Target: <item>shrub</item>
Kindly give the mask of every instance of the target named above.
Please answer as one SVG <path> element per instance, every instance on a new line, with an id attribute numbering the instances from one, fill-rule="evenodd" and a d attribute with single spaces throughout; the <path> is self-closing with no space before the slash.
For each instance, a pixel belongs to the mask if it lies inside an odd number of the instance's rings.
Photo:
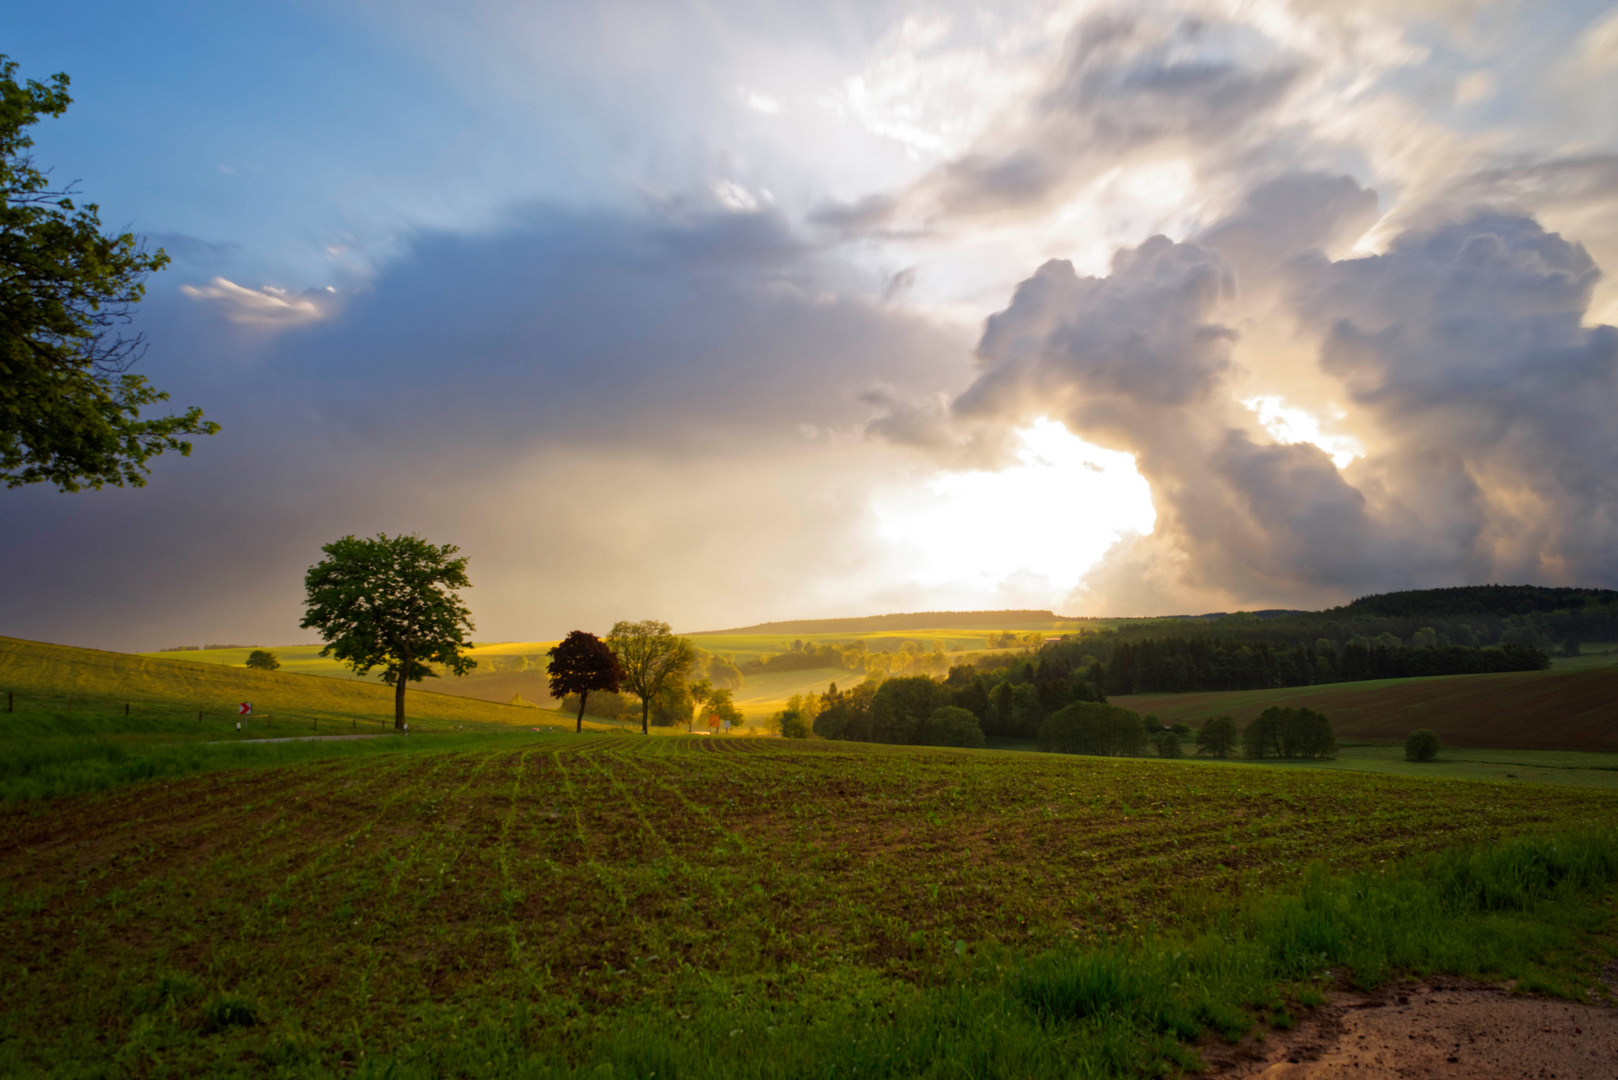
<path id="1" fill-rule="evenodd" d="M 1179 758 L 1183 755 L 1179 736 L 1171 731 L 1166 730 L 1159 733 L 1154 740 L 1155 749 L 1159 757 L 1166 758 Z"/>
<path id="2" fill-rule="evenodd" d="M 256 649 L 251 651 L 245 663 L 247 668 L 268 671 L 277 670 L 281 665 L 274 653 L 268 650 Z"/>
<path id="3" fill-rule="evenodd" d="M 1160 719 L 1156 714 L 1148 714 L 1143 717 L 1142 722 L 1143 730 L 1149 735 L 1155 735 L 1165 730 L 1165 728 Z"/>
<path id="4" fill-rule="evenodd" d="M 1430 762 L 1435 760 L 1440 749 L 1440 741 L 1436 732 L 1428 729 L 1417 729 L 1408 736 L 1405 745 L 1406 760 L 1414 762 Z"/>
<path id="5" fill-rule="evenodd" d="M 922 745 L 968 747 L 982 747 L 985 741 L 983 732 L 976 718 L 969 710 L 952 706 L 944 706 L 937 709 L 926 722 L 923 728 L 921 740 Z"/>
<path id="6" fill-rule="evenodd" d="M 1038 746 L 1043 751 L 1110 756 L 1139 756 L 1144 752 L 1146 737 L 1139 714 L 1121 707 L 1087 702 L 1075 702 L 1058 710 L 1045 719 L 1038 729 Z"/>
<path id="7" fill-rule="evenodd" d="M 1225 758 L 1235 749 L 1238 739 L 1236 724 L 1231 716 L 1221 716 L 1205 721 L 1197 735 L 1196 744 L 1198 754 L 1209 754 L 1218 758 Z"/>

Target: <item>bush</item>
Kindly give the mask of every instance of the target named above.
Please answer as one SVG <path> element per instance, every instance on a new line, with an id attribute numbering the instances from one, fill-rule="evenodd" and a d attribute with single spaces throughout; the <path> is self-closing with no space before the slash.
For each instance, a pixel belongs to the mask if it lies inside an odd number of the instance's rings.
<path id="1" fill-rule="evenodd" d="M 1405 745 L 1405 760 L 1415 762 L 1430 762 L 1435 760 L 1440 749 L 1440 741 L 1436 732 L 1428 729 L 1417 729 L 1408 736 Z"/>
<path id="2" fill-rule="evenodd" d="M 1154 741 L 1154 746 L 1159 757 L 1166 758 L 1182 758 L 1182 750 L 1179 736 L 1171 731 L 1165 730 L 1157 735 Z"/>
<path id="3" fill-rule="evenodd" d="M 1140 756 L 1144 753 L 1146 738 L 1140 715 L 1123 707 L 1086 702 L 1075 702 L 1058 710 L 1045 719 L 1038 729 L 1038 746 L 1042 751 L 1109 756 Z"/>
<path id="4" fill-rule="evenodd" d="M 269 671 L 276 670 L 281 666 L 278 659 L 272 651 L 260 649 L 251 651 L 245 663 L 246 668 Z"/>
<path id="5" fill-rule="evenodd" d="M 1197 735 L 1196 744 L 1198 754 L 1209 754 L 1218 758 L 1226 758 L 1235 748 L 1238 741 L 1237 729 L 1234 719 L 1228 715 L 1206 720 Z"/>
<path id="6" fill-rule="evenodd" d="M 1143 729 L 1148 735 L 1155 735 L 1165 730 L 1165 726 L 1161 722 L 1160 718 L 1155 714 L 1148 714 L 1144 716 L 1142 721 Z"/>
<path id="7" fill-rule="evenodd" d="M 984 734 L 976 718 L 969 710 L 952 706 L 945 706 L 937 709 L 926 722 L 923 728 L 921 740 L 922 745 L 966 747 L 982 747 L 985 743 Z"/>

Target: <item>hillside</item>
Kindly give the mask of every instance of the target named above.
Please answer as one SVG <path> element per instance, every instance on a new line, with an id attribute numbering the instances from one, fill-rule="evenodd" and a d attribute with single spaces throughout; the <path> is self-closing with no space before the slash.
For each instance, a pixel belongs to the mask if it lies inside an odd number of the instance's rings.
<path id="1" fill-rule="evenodd" d="M 1001 630 L 1043 629 L 1059 622 L 1091 624 L 1099 620 L 1058 616 L 1047 610 L 1001 610 L 993 611 L 899 613 L 862 617 L 781 621 L 723 630 L 697 632 L 688 636 L 811 634 L 859 634 L 880 631 L 911 631 L 944 628 L 978 627 Z"/>
<path id="2" fill-rule="evenodd" d="M 1475 748 L 1618 751 L 1618 666 L 1605 668 L 1373 681 L 1268 690 L 1115 696 L 1111 702 L 1144 713 L 1155 713 L 1164 723 L 1185 722 L 1196 726 L 1209 716 L 1230 715 L 1243 724 L 1271 705 L 1314 708 L 1328 716 L 1340 740 L 1399 741 L 1416 728 L 1432 728 L 1447 746 Z"/>
<path id="3" fill-rule="evenodd" d="M 1579 609 L 1592 606 L 1618 604 L 1618 591 L 1596 588 L 1484 585 L 1394 592 L 1361 597 L 1346 605 L 1324 611 L 1324 615 L 1404 617 L 1486 615 L 1500 618 Z"/>
<path id="4" fill-rule="evenodd" d="M 76 695 L 92 700 L 126 702 L 149 708 L 171 708 L 178 712 L 203 712 L 224 716 L 235 714 L 238 702 L 251 701 L 256 712 L 298 718 L 368 722 L 392 721 L 394 690 L 379 683 L 282 671 L 266 672 L 221 664 L 92 650 L 0 637 L 0 690 L 41 697 Z M 516 708 L 425 690 L 413 683 L 407 695 L 407 713 L 412 722 L 517 725 L 564 723 L 562 715 L 545 710 Z"/>

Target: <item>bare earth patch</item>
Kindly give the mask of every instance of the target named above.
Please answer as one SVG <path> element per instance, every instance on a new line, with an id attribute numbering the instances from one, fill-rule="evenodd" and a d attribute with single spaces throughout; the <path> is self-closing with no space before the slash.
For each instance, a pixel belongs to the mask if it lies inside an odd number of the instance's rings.
<path id="1" fill-rule="evenodd" d="M 1290 1032 L 1270 1032 L 1264 1042 L 1250 1041 L 1207 1055 L 1210 1076 L 1275 1080 L 1391 1080 L 1397 1078 L 1580 1080 L 1611 1080 L 1618 1075 L 1618 1009 L 1513 995 L 1501 987 L 1443 978 L 1423 984 L 1387 987 L 1372 994 L 1338 993 Z"/>

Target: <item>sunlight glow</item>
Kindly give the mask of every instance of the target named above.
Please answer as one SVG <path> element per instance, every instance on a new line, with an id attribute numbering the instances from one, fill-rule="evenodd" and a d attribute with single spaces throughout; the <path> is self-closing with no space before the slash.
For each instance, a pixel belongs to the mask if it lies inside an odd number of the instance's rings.
<path id="1" fill-rule="evenodd" d="M 1114 542 L 1127 533 L 1150 533 L 1156 520 L 1149 487 L 1136 469 L 1132 455 L 1089 445 L 1055 421 L 1042 418 L 1020 432 L 1019 463 L 1003 470 L 946 473 L 876 506 L 880 535 L 899 549 L 907 575 L 916 583 L 929 586 L 963 586 L 970 592 L 1014 588 L 1020 596 L 1045 595 L 1051 604 L 1059 604 Z"/>
<path id="2" fill-rule="evenodd" d="M 1332 436 L 1322 432 L 1320 422 L 1314 415 L 1302 409 L 1288 405 L 1279 396 L 1262 396 L 1244 400 L 1242 404 L 1257 415 L 1260 422 L 1276 441 L 1284 444 L 1309 443 L 1318 447 L 1330 456 L 1338 469 L 1342 469 L 1355 459 L 1366 455 L 1362 443 L 1350 436 Z"/>

